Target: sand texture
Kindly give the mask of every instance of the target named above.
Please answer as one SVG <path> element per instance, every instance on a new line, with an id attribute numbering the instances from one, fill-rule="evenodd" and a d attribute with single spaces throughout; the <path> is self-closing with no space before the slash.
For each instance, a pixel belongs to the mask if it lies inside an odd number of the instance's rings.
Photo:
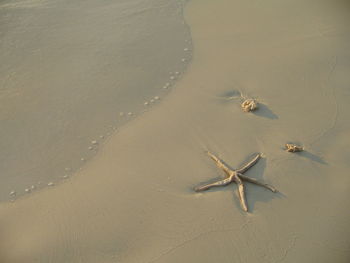
<path id="1" fill-rule="evenodd" d="M 45 186 L 50 182 L 57 183 L 64 177 L 71 176 L 83 165 L 93 157 L 108 136 L 125 123 L 159 101 L 150 102 L 155 96 L 162 97 L 171 89 L 176 80 L 180 78 L 190 58 L 190 53 L 183 50 L 189 46 L 190 35 L 187 25 L 183 23 L 183 2 L 176 0 L 119 0 L 115 1 L 77 0 L 2 0 L 0 4 L 0 169 L 0 201 L 8 200 L 10 191 L 16 191 L 18 197 L 26 193 L 25 189 L 33 187 L 37 190 Z M 175 72 L 179 72 L 174 81 L 169 78 Z M 168 89 L 162 89 L 166 83 L 170 83 Z M 92 141 L 98 142 L 92 145 Z"/>
<path id="2" fill-rule="evenodd" d="M 186 19 L 190 26 L 193 39 L 194 55 L 192 64 L 174 91 L 148 112 L 124 125 L 117 134 L 111 137 L 94 159 L 68 181 L 18 200 L 0 205 L 1 239 L 0 253 L 2 262 L 74 262 L 95 263 L 174 262 L 301 263 L 347 263 L 350 257 L 349 199 L 350 187 L 349 168 L 350 93 L 348 5 L 340 1 L 270 0 L 266 1 L 224 0 L 191 0 L 186 7 Z M 206 154 L 208 150 L 224 160 L 233 168 L 238 168 L 260 151 L 264 157 L 244 174 L 275 186 L 280 192 L 276 193 L 248 183 L 246 188 L 249 213 L 241 209 L 236 184 L 199 193 L 193 191 L 193 187 L 222 178 L 223 174 Z M 259 109 L 253 112 L 242 112 L 242 97 L 258 99 Z M 295 143 L 306 148 L 303 152 L 289 153 L 284 150 L 285 143 Z"/>

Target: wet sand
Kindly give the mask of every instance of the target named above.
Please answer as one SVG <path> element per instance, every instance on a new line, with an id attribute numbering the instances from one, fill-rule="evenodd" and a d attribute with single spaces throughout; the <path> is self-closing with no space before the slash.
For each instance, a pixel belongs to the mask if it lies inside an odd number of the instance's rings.
<path id="1" fill-rule="evenodd" d="M 186 8 L 186 19 L 190 26 L 194 45 L 194 59 L 189 69 L 174 91 L 157 106 L 122 127 L 118 134 L 111 137 L 92 161 L 67 182 L 16 201 L 0 205 L 1 231 L 1 255 L 4 262 L 247 262 L 348 262 L 350 256 L 349 245 L 350 240 L 348 200 L 349 192 L 349 122 L 349 52 L 347 45 L 350 36 L 346 16 L 348 6 L 330 1 L 266 1 L 192 0 Z M 223 175 L 204 152 L 209 149 L 235 168 L 246 161 L 254 153 L 262 151 L 264 158 L 246 174 L 275 186 L 280 192 L 275 194 L 254 185 L 247 185 L 248 214 L 241 209 L 235 185 L 202 193 L 194 193 L 193 187 Z M 240 108 L 240 98 L 235 97 L 239 92 L 246 96 L 257 98 L 262 103 L 257 113 L 244 113 Z M 306 152 L 294 154 L 285 152 L 282 148 L 285 142 L 296 142 L 305 146 Z"/>
<path id="2" fill-rule="evenodd" d="M 175 0 L 150 0 L 86 1 L 55 0 L 47 1 L 6 0 L 0 2 L 0 96 L 0 182 L 0 201 L 17 198 L 29 191 L 36 191 L 51 182 L 56 183 L 72 175 L 94 156 L 107 137 L 118 129 L 125 123 L 158 102 L 154 97 L 164 97 L 184 72 L 191 57 L 191 51 L 183 51 L 186 47 L 191 49 L 189 30 L 183 19 L 183 2 Z M 16 191 L 16 196 L 9 196 L 11 191 Z"/>

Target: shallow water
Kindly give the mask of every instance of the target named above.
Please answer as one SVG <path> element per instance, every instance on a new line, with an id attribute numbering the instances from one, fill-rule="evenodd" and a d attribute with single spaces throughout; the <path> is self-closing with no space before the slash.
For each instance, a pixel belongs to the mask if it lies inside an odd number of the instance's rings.
<path id="1" fill-rule="evenodd" d="M 50 183 L 57 183 L 60 179 L 68 177 L 94 155 L 103 141 L 124 123 L 151 106 L 159 102 L 185 70 L 187 64 L 191 57 L 191 46 L 189 30 L 183 19 L 183 1 L 168 0 L 69 1 L 47 0 L 0 1 L 0 167 L 0 200 L 14 199 L 22 194 L 32 192 Z M 17 195 L 9 196 L 10 191 L 15 191 Z"/>

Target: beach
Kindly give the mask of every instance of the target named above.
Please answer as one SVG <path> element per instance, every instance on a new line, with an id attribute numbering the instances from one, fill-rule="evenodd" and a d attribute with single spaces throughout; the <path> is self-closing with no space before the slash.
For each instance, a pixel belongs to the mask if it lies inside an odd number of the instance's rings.
<path id="1" fill-rule="evenodd" d="M 350 257 L 349 243 L 350 239 L 348 200 L 350 187 L 349 168 L 350 91 L 349 52 L 347 45 L 350 38 L 347 15 L 349 6 L 345 1 L 296 1 L 190 0 L 185 7 L 185 19 L 191 31 L 192 61 L 168 95 L 160 98 L 159 103 L 125 123 L 103 143 L 96 154 L 67 180 L 0 205 L 1 246 L 0 255 L 2 262 L 84 262 L 88 263 L 131 262 L 240 262 L 249 263 L 328 262 L 347 263 Z M 263 154 L 261 160 L 244 174 L 276 187 L 278 192 L 274 193 L 256 185 L 246 184 L 248 212 L 242 211 L 236 184 L 199 193 L 193 191 L 196 186 L 221 178 L 225 175 L 206 154 L 208 150 L 236 169 L 257 153 Z M 243 112 L 240 105 L 245 98 L 255 98 L 259 103 L 259 110 L 252 112 Z M 283 150 L 285 143 L 301 144 L 306 150 L 299 153 L 290 153 Z"/>
<path id="2" fill-rule="evenodd" d="M 55 0 L 42 1 L 30 0 L 12 0 L 0 2 L 0 60 L 2 64 L 0 68 L 0 118 L 1 122 L 0 139 L 0 168 L 1 172 L 0 201 L 13 200 L 29 193 L 43 188 L 50 184 L 56 184 L 72 176 L 87 162 L 94 157 L 107 138 L 124 124 L 159 102 L 156 98 L 162 98 L 169 92 L 185 70 L 191 58 L 191 47 L 189 30 L 183 19 L 183 2 L 175 0 L 121 0 L 110 2 Z"/>

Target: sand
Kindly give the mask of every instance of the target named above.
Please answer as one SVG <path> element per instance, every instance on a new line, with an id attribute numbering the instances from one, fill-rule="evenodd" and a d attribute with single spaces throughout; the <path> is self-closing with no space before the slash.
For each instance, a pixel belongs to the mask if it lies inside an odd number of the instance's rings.
<path id="1" fill-rule="evenodd" d="M 1 123 L 0 136 L 0 202 L 14 197 L 9 195 L 12 190 L 17 193 L 16 197 L 26 194 L 25 190 L 33 186 L 37 190 L 45 186 L 50 182 L 57 183 L 65 177 L 71 176 L 96 154 L 100 146 L 108 136 L 125 123 L 159 101 L 150 102 L 155 96 L 164 97 L 185 70 L 192 53 L 184 51 L 184 47 L 191 47 L 189 30 L 183 19 L 183 2 L 175 0 L 125 0 L 111 1 L 79 0 L 51 0 L 47 1 L 29 0 L 0 0 L 0 119 Z M 169 78 L 179 72 L 174 81 Z M 166 83 L 170 84 L 167 89 L 162 89 Z M 92 146 L 92 141 L 99 142 Z"/>
<path id="2" fill-rule="evenodd" d="M 191 28 L 194 46 L 194 59 L 189 69 L 174 91 L 157 106 L 122 127 L 118 134 L 111 137 L 94 159 L 71 179 L 50 189 L 46 189 L 14 202 L 0 204 L 1 232 L 1 256 L 3 262 L 233 262 L 348 262 L 350 256 L 349 245 L 350 240 L 348 200 L 350 179 L 347 173 L 349 169 L 349 95 L 348 52 L 349 30 L 346 26 L 348 6 L 332 1 L 293 1 L 193 0 L 186 6 L 186 19 Z M 202 193 L 194 193 L 193 187 L 223 175 L 204 152 L 209 149 L 235 168 L 246 161 L 256 152 L 263 152 L 264 158 L 245 174 L 274 185 L 281 192 L 276 194 L 254 185 L 247 185 L 248 214 L 241 210 L 235 185 Z M 240 92 L 247 97 L 256 98 L 262 105 L 256 113 L 244 113 L 240 107 L 241 99 L 234 96 Z M 285 142 L 296 142 L 305 146 L 306 151 L 301 153 L 287 153 L 282 149 Z"/>

